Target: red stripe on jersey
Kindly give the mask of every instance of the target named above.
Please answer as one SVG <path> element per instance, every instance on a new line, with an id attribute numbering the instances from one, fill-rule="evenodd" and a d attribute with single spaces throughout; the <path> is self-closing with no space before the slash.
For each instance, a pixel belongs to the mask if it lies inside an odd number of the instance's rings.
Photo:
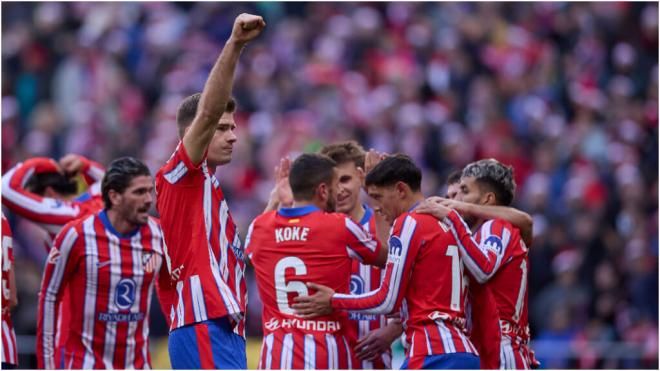
<path id="1" fill-rule="evenodd" d="M 207 325 L 197 325 L 199 326 L 194 326 L 196 335 L 198 354 L 200 361 L 201 369 L 211 369 L 215 368 L 213 357 L 213 353 L 211 347 L 208 329 Z"/>
<path id="2" fill-rule="evenodd" d="M 359 363 L 352 350 L 346 337 L 338 334 L 326 334 L 318 333 L 314 334 L 294 333 L 278 331 L 267 335 L 263 338 L 258 369 L 354 369 Z"/>

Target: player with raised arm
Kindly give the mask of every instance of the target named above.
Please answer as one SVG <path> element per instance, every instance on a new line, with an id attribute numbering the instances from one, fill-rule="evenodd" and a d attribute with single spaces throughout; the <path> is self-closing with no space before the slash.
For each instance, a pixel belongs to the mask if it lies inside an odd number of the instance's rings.
<path id="1" fill-rule="evenodd" d="M 103 206 L 100 194 L 100 183 L 106 171 L 101 165 L 82 156 L 69 153 L 58 162 L 48 158 L 36 157 L 17 164 L 4 175 L 2 181 L 2 204 L 16 214 L 39 225 L 49 233 L 51 240 L 46 242 L 45 247 L 50 250 L 52 239 L 62 228 L 67 223 L 80 217 L 100 210 Z M 73 177 L 78 175 L 82 175 L 88 186 L 87 191 L 81 195 L 77 196 L 77 185 Z"/>
<path id="2" fill-rule="evenodd" d="M 173 368 L 196 369 L 247 369 L 244 333 L 244 315 L 247 296 L 244 276 L 243 252 L 239 236 L 218 181 L 214 175 L 217 167 L 230 162 L 233 146 L 236 141 L 234 115 L 235 103 L 230 97 L 236 65 L 244 45 L 259 35 L 266 24 L 259 15 L 241 14 L 235 20 L 231 35 L 212 69 L 202 92 L 186 98 L 181 104 L 177 113 L 179 144 L 171 157 L 159 171 L 156 178 L 157 204 L 177 292 L 177 297 L 170 314 L 169 356 Z"/>
<path id="3" fill-rule="evenodd" d="M 1 280 L 2 284 L 2 350 L 1 352 L 2 356 L 2 369 L 15 369 L 18 365 L 17 345 L 10 311 L 18 304 L 14 271 L 13 243 L 12 236 L 9 224 L 3 213 L 2 215 L 2 229 L 1 233 L 2 251 L 2 276 Z"/>
<path id="4" fill-rule="evenodd" d="M 388 242 L 389 256 L 383 279 L 379 288 L 361 295 L 345 295 L 318 284 L 307 284 L 310 288 L 318 290 L 314 295 L 295 299 L 294 309 L 304 318 L 329 312 L 333 309 L 385 314 L 400 309 L 408 347 L 406 357 L 402 368 L 450 368 L 479 369 L 479 358 L 476 350 L 465 334 L 465 317 L 464 308 L 467 283 L 463 274 L 463 264 L 458 252 L 457 242 L 447 227 L 429 215 L 414 213 L 413 209 L 424 199 L 421 189 L 421 171 L 406 155 L 394 155 L 384 159 L 367 174 L 366 183 L 369 196 L 376 202 L 376 207 L 393 225 Z"/>
<path id="5" fill-rule="evenodd" d="M 55 362 L 55 334 L 60 326 L 69 334 L 61 369 L 150 369 L 148 317 L 153 289 L 157 279 L 168 286 L 169 275 L 163 262 L 164 248 L 161 230 L 157 221 L 148 215 L 153 199 L 153 180 L 147 167 L 135 158 L 125 157 L 111 162 L 102 182 L 102 193 L 105 209 L 67 224 L 57 236 L 46 263 L 39 298 L 39 314 L 37 326 L 37 358 L 39 368 L 53 369 L 59 367 Z M 69 323 L 58 325 L 57 314 L 63 291 L 65 287 L 69 287 L 71 319 Z M 159 300 L 164 300 L 159 290 Z"/>
<path id="6" fill-rule="evenodd" d="M 104 207 L 101 195 L 101 181 L 105 173 L 103 166 L 80 155 L 68 154 L 57 162 L 50 158 L 36 157 L 17 164 L 4 175 L 2 181 L 2 204 L 14 213 L 40 226 L 48 233 L 48 238 L 44 242 L 45 251 L 50 251 L 55 236 L 67 223 L 100 210 Z M 56 336 L 57 348 L 54 364 L 61 365 L 61 357 L 64 352 L 64 346 L 67 341 L 66 332 L 58 332 Z M 66 291 L 60 305 L 58 323 L 69 323 L 69 305 L 68 292 Z M 77 186 L 74 177 L 81 175 L 89 188 L 82 194 L 77 196 Z"/>
<path id="7" fill-rule="evenodd" d="M 290 305 L 295 296 L 308 294 L 307 282 L 321 282 L 339 292 L 348 293 L 353 258 L 367 264 L 384 265 L 387 253 L 386 249 L 356 222 L 345 214 L 334 213 L 336 196 L 337 178 L 334 161 L 326 156 L 315 154 L 303 154 L 296 159 L 291 166 L 289 178 L 294 200 L 293 207 L 267 212 L 259 216 L 251 223 L 246 241 L 246 253 L 255 270 L 259 293 L 263 303 L 263 325 L 264 335 L 259 369 L 351 369 L 357 363 L 348 334 L 347 314 L 339 313 L 306 320 L 296 317 Z"/>
<path id="8" fill-rule="evenodd" d="M 363 148 L 354 141 L 345 141 L 324 146 L 319 152 L 331 158 L 337 163 L 336 168 L 338 180 L 338 188 L 336 196 L 336 211 L 346 214 L 356 221 L 373 236 L 377 236 L 379 241 L 387 241 L 389 226 L 369 205 L 360 203 L 360 194 L 364 184 L 365 174 L 365 160 L 366 154 Z M 366 369 L 391 369 L 391 343 L 400 336 L 403 330 L 399 318 L 388 318 L 384 315 L 355 313 L 351 312 L 349 316 L 350 333 L 352 338 L 357 340 L 355 349 L 356 355 L 361 361 L 357 368 Z M 352 265 L 350 293 L 358 295 L 375 289 L 380 285 L 382 269 L 354 260 Z"/>
<path id="9" fill-rule="evenodd" d="M 432 214 L 450 227 L 459 242 L 459 250 L 472 276 L 480 283 L 486 283 L 492 292 L 498 309 L 501 335 L 500 348 L 500 368 L 527 369 L 534 365 L 533 353 L 527 347 L 529 336 L 527 314 L 527 298 L 528 250 L 518 228 L 502 218 L 491 219 L 465 214 L 461 216 L 458 212 L 443 205 L 441 201 L 430 201 L 419 207 L 418 211 Z M 515 190 L 512 169 L 493 159 L 486 159 L 469 164 L 463 169 L 457 200 L 480 205 L 493 205 L 508 206 L 512 202 Z"/>

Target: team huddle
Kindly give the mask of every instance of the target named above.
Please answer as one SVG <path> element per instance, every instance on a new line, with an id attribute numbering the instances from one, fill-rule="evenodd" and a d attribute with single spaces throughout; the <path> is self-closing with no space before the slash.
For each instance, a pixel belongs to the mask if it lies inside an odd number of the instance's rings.
<path id="1" fill-rule="evenodd" d="M 154 288 L 170 329 L 168 344 L 171 366 L 176 369 L 247 369 L 245 323 L 247 292 L 244 275 L 247 264 L 253 268 L 263 308 L 263 338 L 258 369 L 392 369 L 391 343 L 401 338 L 406 351 L 402 369 L 526 369 L 539 367 L 531 349 L 527 302 L 528 248 L 531 244 L 531 216 L 510 206 L 516 192 L 512 169 L 493 159 L 475 161 L 449 177 L 445 197 L 428 197 L 421 192 L 422 171 L 407 155 L 367 152 L 354 141 L 329 144 L 317 152 L 280 160 L 267 209 L 251 222 L 243 244 L 216 175 L 217 168 L 230 162 L 235 141 L 234 102 L 231 96 L 234 74 L 242 49 L 267 26 L 260 16 L 242 14 L 236 18 L 231 35 L 211 70 L 202 92 L 185 98 L 177 111 L 178 146 L 154 177 L 142 162 L 129 156 L 114 160 L 106 167 L 73 153 L 59 160 L 35 158 L 19 163 L 2 176 L 2 204 L 13 213 L 41 226 L 50 237 L 40 293 L 36 343 L 38 368 L 88 368 L 150 369 L 149 312 Z M 17 366 L 16 342 L 8 309 L 16 303 L 11 233 L 3 215 L 2 240 L 3 254 L 2 367 Z M 88 190 L 78 195 L 77 177 L 84 178 Z M 369 204 L 360 202 L 362 189 L 368 194 Z M 148 215 L 154 204 L 161 219 Z"/>

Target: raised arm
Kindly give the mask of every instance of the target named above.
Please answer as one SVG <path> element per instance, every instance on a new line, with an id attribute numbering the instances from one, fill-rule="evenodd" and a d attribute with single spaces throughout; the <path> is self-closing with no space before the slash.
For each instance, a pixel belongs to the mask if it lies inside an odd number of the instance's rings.
<path id="1" fill-rule="evenodd" d="M 79 208 L 67 202 L 63 202 L 49 197 L 43 197 L 29 191 L 25 188 L 26 183 L 33 174 L 60 172 L 58 164 L 52 159 L 37 157 L 18 164 L 2 176 L 2 203 L 13 212 L 31 221 L 39 224 L 50 232 L 57 233 L 61 227 L 78 216 Z"/>
<path id="2" fill-rule="evenodd" d="M 532 231 L 533 225 L 533 220 L 530 215 L 522 211 L 512 207 L 489 205 L 480 205 L 469 203 L 438 197 L 433 197 L 444 206 L 456 210 L 463 215 L 472 215 L 482 219 L 502 219 L 507 221 L 519 229 L 524 242 L 527 246 L 531 246 L 533 237 Z"/>
<path id="3" fill-rule="evenodd" d="M 246 43 L 257 37 L 265 26 L 264 20 L 259 16 L 243 13 L 236 18 L 233 26 L 232 33 L 215 63 L 212 69 L 203 89 L 196 114 L 190 127 L 182 139 L 187 154 L 193 164 L 197 165 L 202 161 L 216 129 L 218 121 L 224 112 L 227 103 L 230 99 L 234 76 L 235 68 L 241 52 Z"/>
<path id="4" fill-rule="evenodd" d="M 88 186 L 101 181 L 105 174 L 105 168 L 100 164 L 81 155 L 73 154 L 67 154 L 59 160 L 59 166 L 67 176 L 75 176 L 79 174 L 82 175 L 85 181 Z"/>

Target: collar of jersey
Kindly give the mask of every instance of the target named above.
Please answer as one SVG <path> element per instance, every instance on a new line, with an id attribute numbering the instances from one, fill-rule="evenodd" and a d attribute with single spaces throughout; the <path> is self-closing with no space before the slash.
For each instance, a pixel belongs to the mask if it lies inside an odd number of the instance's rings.
<path id="1" fill-rule="evenodd" d="M 366 204 L 363 204 L 364 210 L 365 208 L 365 213 L 360 221 L 360 225 L 363 225 L 368 222 L 371 218 L 373 213 L 373 209 Z"/>
<path id="2" fill-rule="evenodd" d="M 408 212 L 412 212 L 420 203 L 419 201 L 414 204 L 412 206 L 408 211 Z"/>
<path id="3" fill-rule="evenodd" d="M 101 221 L 107 230 L 118 237 L 122 239 L 129 239 L 136 235 L 140 228 L 139 227 L 132 231 L 128 233 L 124 234 L 119 232 L 113 227 L 108 218 L 105 209 L 104 209 L 99 213 L 99 217 Z"/>
<path id="4" fill-rule="evenodd" d="M 316 211 L 320 211 L 320 209 L 313 205 L 306 205 L 308 206 L 289 208 L 281 208 L 277 213 L 285 217 L 296 217 L 306 215 Z"/>

